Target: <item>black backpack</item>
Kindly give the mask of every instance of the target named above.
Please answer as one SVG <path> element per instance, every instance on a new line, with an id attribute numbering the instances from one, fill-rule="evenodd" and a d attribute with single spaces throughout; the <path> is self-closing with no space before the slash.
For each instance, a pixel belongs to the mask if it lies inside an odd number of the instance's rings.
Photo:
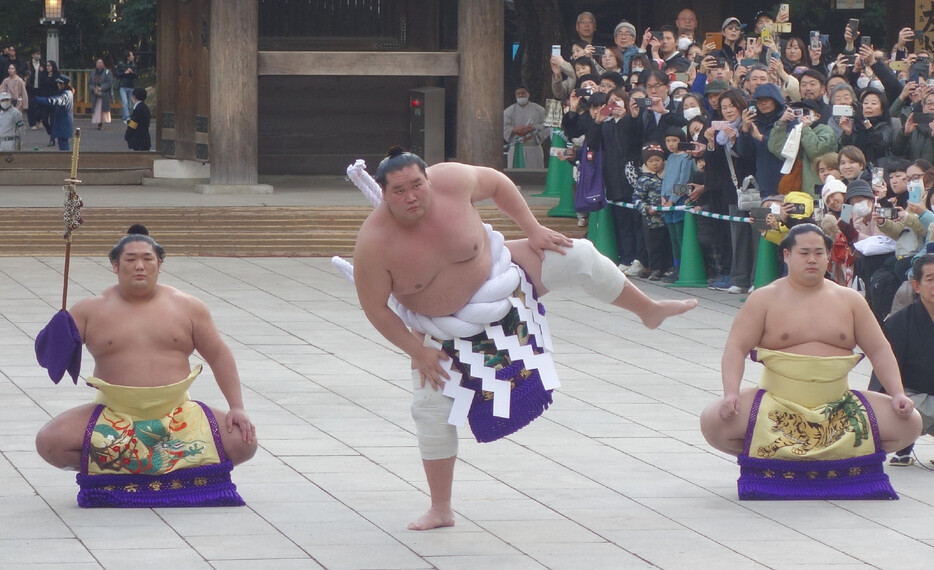
<path id="1" fill-rule="evenodd" d="M 888 260 L 877 270 L 873 273 L 867 286 L 866 299 L 870 307 L 880 324 L 885 320 L 891 310 L 894 298 L 901 282 L 894 272 L 894 257 Z"/>

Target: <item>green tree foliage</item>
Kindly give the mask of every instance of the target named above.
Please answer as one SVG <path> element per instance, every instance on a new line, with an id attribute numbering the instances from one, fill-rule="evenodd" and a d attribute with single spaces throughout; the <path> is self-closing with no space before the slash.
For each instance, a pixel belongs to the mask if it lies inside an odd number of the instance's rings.
<path id="1" fill-rule="evenodd" d="M 124 50 L 130 49 L 142 53 L 141 63 L 143 67 L 155 66 L 155 54 L 156 0 L 63 0 L 63 10 L 67 23 L 60 27 L 59 65 L 63 68 L 93 68 L 95 59 L 103 58 L 109 67 L 121 59 Z M 1 0 L 0 8 L 0 42 L 13 43 L 22 55 L 37 47 L 45 53 L 46 36 L 47 28 L 39 23 L 43 15 L 43 2 L 39 0 Z"/>

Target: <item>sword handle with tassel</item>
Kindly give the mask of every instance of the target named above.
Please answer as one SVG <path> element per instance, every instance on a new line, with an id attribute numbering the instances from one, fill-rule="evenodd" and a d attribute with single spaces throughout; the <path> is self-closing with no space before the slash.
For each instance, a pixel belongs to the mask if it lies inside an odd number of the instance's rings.
<path id="1" fill-rule="evenodd" d="M 80 128 L 76 128 L 74 135 L 74 147 L 72 151 L 70 178 L 66 179 L 63 188 L 66 194 L 64 205 L 64 224 L 65 228 L 63 234 L 66 244 L 64 267 L 64 277 L 62 303 L 62 311 L 67 311 L 67 297 L 72 237 L 73 232 L 82 224 L 83 220 L 80 215 L 80 210 L 83 204 L 76 191 L 76 187 L 81 181 L 76 178 L 80 145 Z"/>

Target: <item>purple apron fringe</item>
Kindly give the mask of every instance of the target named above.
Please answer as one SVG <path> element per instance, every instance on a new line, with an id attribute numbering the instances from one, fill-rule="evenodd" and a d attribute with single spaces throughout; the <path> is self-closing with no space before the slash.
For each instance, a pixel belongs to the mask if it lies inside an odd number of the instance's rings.
<path id="1" fill-rule="evenodd" d="M 221 463 L 180 469 L 162 475 L 116 474 L 88 475 L 89 448 L 92 432 L 105 405 L 98 405 L 91 415 L 85 434 L 81 459 L 81 472 L 75 477 L 80 489 L 76 500 L 81 508 L 117 507 L 122 508 L 197 507 L 245 506 L 245 502 L 238 493 L 231 479 L 233 464 L 226 456 L 216 419 L 209 406 L 197 401 L 207 417 Z"/>
<path id="2" fill-rule="evenodd" d="M 479 388 L 469 411 L 468 418 L 471 429 L 477 441 L 481 443 L 488 443 L 515 433 L 543 414 L 552 402 L 552 391 L 544 389 L 538 371 L 533 369 L 530 375 L 510 391 L 510 418 L 501 418 L 493 415 L 493 401 L 484 399 Z M 515 380 L 523 369 L 524 365 L 521 359 L 496 372 L 497 380 Z M 464 386 L 474 388 L 467 382 L 461 382 Z"/>
<path id="3" fill-rule="evenodd" d="M 236 487 L 231 481 L 232 462 L 228 460 L 222 463 L 181 469 L 162 475 L 87 475 L 79 472 L 76 479 L 80 489 L 77 497 L 78 505 L 84 508 L 107 507 L 135 508 L 228 506 L 242 506 L 246 504 L 237 492 Z"/>
<path id="4" fill-rule="evenodd" d="M 899 500 L 883 467 L 886 454 L 881 448 L 877 422 L 873 410 L 863 395 L 857 391 L 852 391 L 861 401 L 869 416 L 875 447 L 874 454 L 836 460 L 796 461 L 750 457 L 749 453 L 755 421 L 765 391 L 760 389 L 755 396 L 747 429 L 743 453 L 737 457 L 742 471 L 737 483 L 739 500 Z"/>

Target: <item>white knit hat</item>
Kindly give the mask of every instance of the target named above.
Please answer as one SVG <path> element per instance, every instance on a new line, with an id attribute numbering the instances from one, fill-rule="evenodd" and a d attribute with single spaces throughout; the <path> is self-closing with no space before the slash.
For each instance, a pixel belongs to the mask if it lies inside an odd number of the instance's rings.
<path id="1" fill-rule="evenodd" d="M 826 205 L 826 200 L 830 195 L 835 193 L 846 194 L 847 189 L 846 185 L 842 181 L 838 180 L 832 175 L 828 175 L 826 178 L 821 195 L 822 202 Z"/>

